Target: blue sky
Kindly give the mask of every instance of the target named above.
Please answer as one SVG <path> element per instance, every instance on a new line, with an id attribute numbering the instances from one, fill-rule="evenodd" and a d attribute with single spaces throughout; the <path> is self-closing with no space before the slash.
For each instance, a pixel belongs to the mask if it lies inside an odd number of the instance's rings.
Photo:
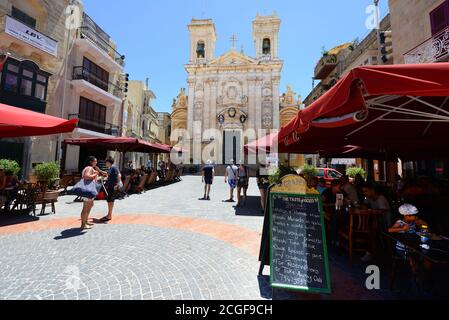
<path id="1" fill-rule="evenodd" d="M 156 111 L 171 111 L 172 99 L 178 95 L 180 87 L 186 87 L 187 74 L 183 66 L 189 60 L 189 36 L 187 25 L 192 18 L 211 18 L 215 21 L 218 37 L 216 51 L 216 57 L 228 51 L 231 45 L 229 39 L 233 33 L 238 37 L 238 49 L 243 44 L 247 55 L 254 56 L 254 48 L 251 34 L 253 20 L 257 14 L 271 14 L 274 10 L 282 20 L 279 43 L 279 55 L 284 61 L 281 88 L 283 92 L 287 84 L 291 85 L 296 92 L 305 98 L 311 90 L 314 67 L 321 55 L 323 46 L 327 49 L 342 43 L 351 41 L 357 38 L 361 39 L 369 32 L 365 23 L 369 16 L 366 12 L 367 6 L 373 3 L 373 0 L 216 0 L 129 0 L 125 1 L 97 0 L 84 0 L 85 10 L 117 43 L 119 52 L 126 55 L 126 70 L 132 80 L 141 80 L 150 79 L 150 87 L 158 98 L 153 104 Z M 383 17 L 388 11 L 388 0 L 380 0 L 380 12 Z"/>

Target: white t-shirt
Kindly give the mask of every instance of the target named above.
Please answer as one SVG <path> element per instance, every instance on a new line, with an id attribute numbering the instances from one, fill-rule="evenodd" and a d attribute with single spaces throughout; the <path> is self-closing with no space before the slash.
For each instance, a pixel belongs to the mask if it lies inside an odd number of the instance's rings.
<path id="1" fill-rule="evenodd" d="M 231 165 L 227 167 L 226 170 L 228 178 L 228 179 L 233 180 L 231 179 L 235 180 L 237 179 L 236 174 L 237 176 L 238 167 L 235 165 Z"/>

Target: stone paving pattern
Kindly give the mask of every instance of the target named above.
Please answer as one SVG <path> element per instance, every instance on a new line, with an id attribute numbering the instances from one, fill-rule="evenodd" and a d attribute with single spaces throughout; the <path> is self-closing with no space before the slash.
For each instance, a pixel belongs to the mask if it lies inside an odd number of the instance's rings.
<path id="1" fill-rule="evenodd" d="M 272 299 L 268 276 L 257 277 L 259 264 L 257 260 L 263 221 L 258 202 L 258 190 L 254 179 L 252 179 L 249 194 L 251 198 L 248 208 L 234 210 L 233 204 L 221 202 L 229 196 L 222 177 L 217 178 L 210 201 L 199 201 L 203 191 L 200 178 L 187 176 L 182 182 L 152 190 L 140 195 L 134 195 L 117 203 L 114 220 L 108 224 L 96 224 L 93 230 L 79 233 L 79 214 L 82 204 L 73 202 L 73 196 L 62 197 L 57 205 L 57 214 L 35 218 L 0 218 L 0 299 L 48 299 L 52 300 L 77 299 L 111 299 L 116 300 L 177 299 Z M 382 299 L 380 294 L 367 291 L 363 286 L 363 279 L 354 277 L 337 262 L 331 259 L 331 269 L 333 294 L 329 296 L 296 294 L 277 291 L 276 297 L 282 299 Z M 97 201 L 92 216 L 100 219 L 105 213 L 106 205 L 105 201 Z M 269 267 L 265 267 L 265 274 L 269 273 Z"/>

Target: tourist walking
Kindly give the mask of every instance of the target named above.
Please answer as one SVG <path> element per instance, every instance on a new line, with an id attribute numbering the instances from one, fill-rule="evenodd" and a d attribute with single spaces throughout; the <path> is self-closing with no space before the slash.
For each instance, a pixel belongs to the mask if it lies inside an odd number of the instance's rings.
<path id="1" fill-rule="evenodd" d="M 234 199 L 234 191 L 237 185 L 237 174 L 238 168 L 235 164 L 235 162 L 233 159 L 230 161 L 230 165 L 226 168 L 225 177 L 225 183 L 228 183 L 230 188 L 230 197 L 229 199 L 224 201 L 225 202 L 235 202 Z"/>
<path id="2" fill-rule="evenodd" d="M 238 181 L 237 179 L 237 207 L 240 207 L 241 205 L 240 201 L 241 197 L 241 192 L 243 189 L 243 207 L 246 206 L 247 200 L 247 192 L 249 184 L 249 171 L 247 167 L 245 166 L 243 162 L 239 165 L 237 172 Z"/>
<path id="3" fill-rule="evenodd" d="M 215 174 L 213 163 L 211 160 L 207 160 L 206 164 L 203 169 L 202 172 L 202 182 L 205 184 L 204 189 L 204 197 L 198 200 L 206 200 L 210 201 L 210 194 L 211 186 L 212 186 Z"/>

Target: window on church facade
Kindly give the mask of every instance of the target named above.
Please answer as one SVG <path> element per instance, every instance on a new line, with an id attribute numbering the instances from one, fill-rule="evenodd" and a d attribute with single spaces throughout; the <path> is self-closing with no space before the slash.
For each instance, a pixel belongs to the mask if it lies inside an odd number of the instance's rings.
<path id="1" fill-rule="evenodd" d="M 203 41 L 199 41 L 197 45 L 197 58 L 205 58 L 205 43 Z"/>
<path id="2" fill-rule="evenodd" d="M 271 54 L 271 43 L 270 39 L 266 38 L 263 41 L 263 54 L 267 55 Z"/>

